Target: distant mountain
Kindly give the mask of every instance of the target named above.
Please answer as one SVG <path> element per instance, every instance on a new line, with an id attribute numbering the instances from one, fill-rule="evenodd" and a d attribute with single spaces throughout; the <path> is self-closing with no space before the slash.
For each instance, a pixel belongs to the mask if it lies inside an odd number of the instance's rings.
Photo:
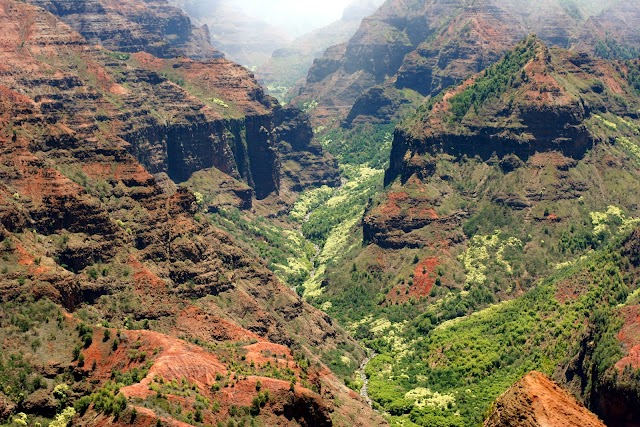
<path id="1" fill-rule="evenodd" d="M 313 116 L 322 121 L 338 116 L 349 124 L 360 121 L 389 121 L 405 103 L 422 99 L 464 79 L 494 62 L 524 36 L 533 32 L 550 45 L 564 47 L 579 46 L 580 37 L 593 36 L 582 31 L 591 17 L 608 17 L 605 9 L 617 7 L 625 19 L 622 25 L 612 17 L 607 31 L 637 34 L 640 26 L 632 24 L 636 12 L 640 7 L 636 2 L 628 2 L 624 5 L 612 0 L 600 2 L 591 1 L 545 0 L 533 3 L 522 0 L 479 0 L 475 1 L 391 0 L 382 5 L 373 15 L 365 19 L 357 32 L 346 44 L 333 46 L 310 69 L 305 86 L 297 91 L 296 105 L 316 100 L 318 106 Z"/>
<path id="2" fill-rule="evenodd" d="M 600 57 L 614 59 L 631 59 L 640 57 L 640 31 L 637 26 L 640 21 L 640 9 L 637 2 L 633 0 L 621 0 L 599 14 L 589 18 L 584 28 L 579 34 L 579 39 L 575 48 L 581 51 L 590 52 Z"/>
<path id="3" fill-rule="evenodd" d="M 247 15 L 239 7 L 235 6 L 233 0 L 172 0 L 173 3 L 181 7 L 192 17 L 201 23 L 207 25 L 210 35 L 212 44 L 230 59 L 250 68 L 260 65 L 269 59 L 273 51 L 286 46 L 291 41 L 291 37 L 285 31 L 271 25 L 264 21 Z"/>
<path id="4" fill-rule="evenodd" d="M 313 31 L 297 38 L 287 46 L 275 51 L 270 59 L 256 70 L 256 75 L 265 84 L 272 94 L 284 99 L 291 96 L 286 94 L 290 89 L 304 78 L 315 59 L 321 57 L 325 49 L 332 45 L 345 42 L 354 35 L 359 26 L 362 19 L 374 12 L 384 0 L 356 0 L 346 7 L 340 20 L 322 28 Z"/>

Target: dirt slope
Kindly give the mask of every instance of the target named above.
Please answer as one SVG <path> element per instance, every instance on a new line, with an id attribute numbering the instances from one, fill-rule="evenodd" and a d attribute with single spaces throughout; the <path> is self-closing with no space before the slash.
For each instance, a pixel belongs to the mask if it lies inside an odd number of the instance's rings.
<path id="1" fill-rule="evenodd" d="M 541 373 L 535 371 L 528 374 L 500 397 L 496 402 L 490 415 L 483 425 L 487 427 L 588 427 L 601 427 L 605 426 L 596 416 L 581 405 L 566 392 Z"/>

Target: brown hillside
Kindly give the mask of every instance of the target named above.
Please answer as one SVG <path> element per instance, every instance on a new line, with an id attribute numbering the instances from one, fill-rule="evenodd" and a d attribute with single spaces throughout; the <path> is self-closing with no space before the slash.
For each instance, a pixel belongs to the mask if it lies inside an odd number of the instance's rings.
<path id="1" fill-rule="evenodd" d="M 605 427 L 602 422 L 567 393 L 542 374 L 538 372 L 531 372 L 502 395 L 494 404 L 491 414 L 484 423 L 484 427 L 561 427 Z"/>

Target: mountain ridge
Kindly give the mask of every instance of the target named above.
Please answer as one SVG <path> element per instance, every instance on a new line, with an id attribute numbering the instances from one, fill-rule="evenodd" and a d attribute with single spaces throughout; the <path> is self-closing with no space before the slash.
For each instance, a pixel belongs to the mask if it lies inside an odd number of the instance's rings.
<path id="1" fill-rule="evenodd" d="M 591 16 L 600 13 L 609 4 L 575 4 L 569 7 L 567 2 L 546 1 L 533 8 L 529 3 L 516 1 L 492 1 L 488 0 L 471 4 L 454 2 L 390 2 L 364 21 L 357 33 L 344 48 L 332 47 L 310 70 L 306 86 L 298 91 L 297 105 L 314 99 L 320 105 L 314 115 L 318 121 L 325 122 L 332 117 L 348 118 L 347 126 L 359 121 L 383 120 L 387 122 L 398 115 L 392 113 L 416 96 L 402 91 L 416 92 L 422 97 L 436 94 L 446 87 L 460 82 L 496 61 L 523 37 L 534 32 L 545 42 L 561 47 L 573 47 L 593 53 L 586 43 L 578 43 L 580 37 L 592 37 L 594 32 L 582 31 L 581 26 Z M 372 97 L 367 91 L 380 85 L 384 91 L 372 98 L 382 107 L 387 103 L 393 104 L 393 109 L 383 109 L 378 113 L 371 107 Z M 615 36 L 634 32 L 626 25 L 611 20 L 610 30 Z M 374 58 L 368 63 L 365 58 Z M 368 104 L 370 109 L 361 109 Z M 613 3 L 612 10 L 618 5 Z"/>

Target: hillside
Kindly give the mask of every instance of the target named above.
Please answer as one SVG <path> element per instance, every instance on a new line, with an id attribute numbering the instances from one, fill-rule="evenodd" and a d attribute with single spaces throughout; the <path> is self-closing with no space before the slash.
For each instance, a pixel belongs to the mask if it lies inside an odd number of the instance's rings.
<path id="1" fill-rule="evenodd" d="M 604 25 L 614 38 L 624 33 L 619 43 L 632 43 L 637 26 L 633 24 L 637 4 L 631 1 L 622 6 L 615 2 L 571 1 L 547 0 L 534 4 L 518 0 L 490 0 L 453 2 L 396 0 L 385 3 L 376 13 L 364 20 L 358 31 L 346 44 L 333 46 L 314 65 L 309 72 L 306 85 L 297 92 L 296 106 L 315 100 L 319 104 L 313 117 L 323 123 L 337 117 L 349 125 L 360 122 L 391 121 L 404 114 L 406 103 L 415 105 L 417 99 L 436 94 L 446 87 L 460 82 L 496 61 L 519 40 L 528 34 L 535 33 L 546 43 L 564 48 L 594 45 L 604 40 L 592 39 L 604 31 L 595 32 L 583 31 L 588 22 Z M 609 24 L 597 17 L 615 15 L 615 7 L 627 11 L 623 23 L 611 18 Z M 583 38 L 592 40 L 587 44 L 579 42 Z M 602 10 L 611 7 L 611 12 Z"/>
<path id="2" fill-rule="evenodd" d="M 494 427 L 520 425 L 518 426 L 537 427 L 551 425 L 597 427 L 605 426 L 596 416 L 589 412 L 559 387 L 542 374 L 537 372 L 532 372 L 526 376 L 513 386 L 498 399 L 494 406 L 491 414 L 485 423 L 485 427 Z"/>
<path id="3" fill-rule="evenodd" d="M 475 425 L 493 399 L 533 368 L 551 376 L 568 354 L 579 354 L 580 334 L 589 334 L 590 310 L 580 311 L 587 302 L 581 298 L 594 290 L 593 298 L 611 298 L 613 307 L 635 291 L 634 270 L 608 249 L 638 224 L 638 63 L 596 60 L 586 55 L 548 46 L 532 35 L 520 43 L 493 66 L 431 100 L 397 127 L 391 147 L 390 165 L 385 173 L 385 191 L 371 198 L 362 221 L 362 234 L 356 234 L 345 245 L 348 250 L 325 269 L 319 289 L 308 294 L 313 303 L 335 317 L 368 346 L 380 354 L 366 367 L 372 377 L 368 390 L 375 403 L 391 414 L 418 425 L 431 425 L 432 417 L 445 417 L 451 425 Z M 623 358 L 607 352 L 607 360 L 591 378 L 585 365 L 557 381 L 570 384 L 575 394 L 608 425 L 619 418 L 608 413 L 615 408 L 599 398 L 592 388 L 600 381 L 603 390 L 621 390 L 627 412 L 635 403 L 635 385 L 613 384 L 600 375 Z M 610 282 L 585 272 L 604 271 L 601 264 L 610 258 L 620 272 L 611 290 L 596 291 Z M 513 313 L 534 309 L 530 314 L 538 329 L 521 315 L 513 322 L 513 335 L 501 327 Z M 621 313 L 601 317 L 614 331 Z M 565 306 L 556 317 L 555 297 Z M 573 272 L 559 278 L 560 271 L 575 265 Z M 352 223 L 351 233 L 359 233 L 357 222 Z M 511 345 L 523 349 L 507 354 Z"/>
<path id="4" fill-rule="evenodd" d="M 228 3 L 193 0 L 0 0 L 0 295 L 0 424 L 4 426 L 336 426 L 451 427 L 556 425 L 638 427 L 640 411 L 640 61 L 636 57 L 637 5 L 626 0 L 544 0 L 534 4 L 520 0 L 389 0 L 363 21 L 349 41 L 332 47 L 313 66 L 293 108 L 279 105 L 248 69 L 225 58 L 212 43 L 220 33 L 239 48 L 265 49 L 271 29 L 249 43 L 231 8 L 199 20 L 188 16 Z M 290 53 L 296 62 L 324 36 L 317 32 Z M 365 0 L 345 14 L 344 21 L 355 23 L 371 3 Z"/>
<path id="5" fill-rule="evenodd" d="M 102 44 L 102 38 L 109 41 L 115 53 L 98 50 L 85 55 L 85 47 L 58 55 L 52 54 L 38 65 L 42 74 L 49 67 L 67 69 L 80 68 L 77 74 L 103 97 L 97 100 L 85 100 L 87 111 L 95 110 L 95 104 L 101 104 L 98 114 L 105 125 L 99 130 L 130 144 L 129 149 L 152 174 L 165 174 L 178 183 L 188 180 L 194 172 L 214 167 L 228 175 L 231 184 L 231 197 L 243 199 L 233 203 L 250 206 L 252 192 L 259 200 L 280 192 L 286 198 L 291 189 L 317 185 L 336 185 L 338 178 L 337 168 L 318 146 L 311 142 L 311 127 L 302 113 L 292 109 L 282 109 L 274 98 L 267 96 L 251 74 L 244 68 L 227 60 L 216 58 L 200 62 L 183 58 L 157 59 L 141 49 L 149 45 L 153 54 L 159 45 L 153 38 L 139 41 L 129 32 L 120 31 L 121 38 L 112 37 L 113 29 L 130 27 L 120 17 L 127 13 L 153 14 L 150 4 L 162 10 L 161 18 L 165 18 L 168 10 L 185 21 L 182 38 L 189 39 L 191 26 L 189 18 L 177 9 L 166 4 L 146 3 L 144 9 L 138 11 L 136 2 L 119 2 L 119 14 L 103 12 L 101 2 L 77 2 L 78 8 L 73 15 L 56 3 L 48 4 L 51 9 L 62 14 L 62 18 L 87 30 Z M 57 94 L 54 81 L 34 79 L 37 83 L 24 89 L 42 95 L 53 91 L 53 109 L 82 108 L 73 100 L 74 82 L 69 89 L 69 94 Z M 5 75 L 9 85 L 28 85 L 18 71 Z M 294 175 L 286 171 L 294 165 L 305 166 L 305 173 Z M 122 103 L 133 110 L 133 115 L 119 110 Z M 191 46 L 183 46 L 183 50 L 168 50 L 167 54 L 189 51 Z M 164 34 L 168 40 L 176 41 L 161 27 L 158 32 Z M 160 19 L 150 21 L 169 26 Z M 20 18 L 28 25 L 31 17 Z M 45 33 L 42 42 L 48 43 Z M 48 97 L 43 97 L 44 102 L 50 102 Z M 26 70 L 27 78 L 32 78 Z"/>
<path id="6" fill-rule="evenodd" d="M 59 2 L 46 5 L 69 23 L 36 6 L 13 0 L 1 0 L 0 5 L 0 185 L 0 324 L 0 416 L 4 422 L 30 426 L 54 421 L 51 425 L 203 425 L 253 423 L 268 425 L 384 425 L 384 421 L 324 365 L 335 357 L 357 366 L 364 351 L 326 315 L 301 300 L 255 257 L 209 221 L 206 211 L 218 209 L 215 197 L 222 197 L 225 203 L 286 205 L 298 190 L 336 182 L 337 172 L 322 148 L 310 142 L 310 124 L 300 111 L 278 107 L 244 68 L 218 57 L 199 62 L 185 57 L 191 47 L 179 44 L 180 58 L 157 58 L 131 42 L 130 22 L 146 22 L 144 37 L 154 37 L 150 24 L 165 25 L 165 2 L 72 2 L 77 8 L 71 19 Z M 72 28 L 79 21 L 81 28 L 107 29 L 123 38 L 105 37 L 115 51 L 96 45 Z M 227 185 L 219 194 L 193 193 L 176 183 L 192 185 L 196 174 L 207 174 L 211 188 Z M 93 13 L 94 7 L 109 7 L 118 11 Z M 190 19 L 175 13 L 190 28 Z"/>

